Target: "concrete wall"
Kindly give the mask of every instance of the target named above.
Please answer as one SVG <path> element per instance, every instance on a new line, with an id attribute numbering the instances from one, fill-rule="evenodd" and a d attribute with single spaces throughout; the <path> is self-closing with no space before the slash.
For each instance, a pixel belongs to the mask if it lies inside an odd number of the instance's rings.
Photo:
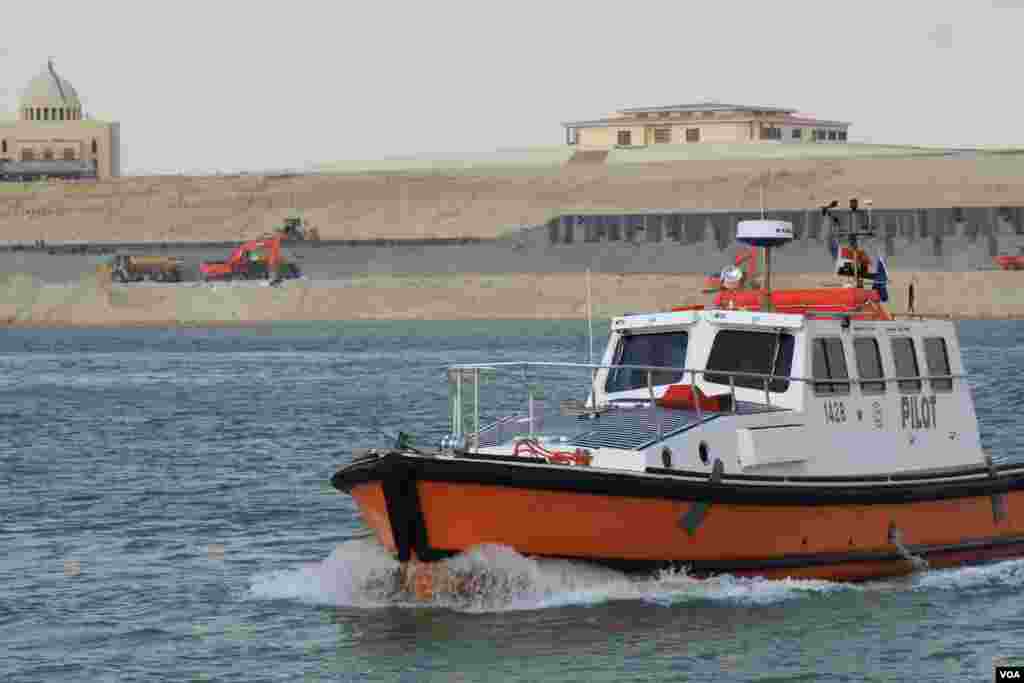
<path id="1" fill-rule="evenodd" d="M 468 244 L 447 244 L 425 241 L 415 244 L 326 244 L 292 243 L 288 248 L 304 272 L 313 280 L 343 279 L 359 274 L 582 272 L 587 268 L 603 273 L 716 273 L 731 262 L 739 245 L 734 240 L 736 221 L 758 216 L 749 212 L 717 212 L 671 212 L 636 214 L 563 215 L 542 226 L 528 227 L 507 238 Z M 994 253 L 1013 253 L 1024 244 L 1024 210 L 1020 207 L 997 208 L 880 210 L 872 215 L 878 236 L 866 245 L 869 254 L 884 253 L 892 270 L 970 271 L 995 268 L 991 260 Z M 793 243 L 776 251 L 772 262 L 779 273 L 828 272 L 834 265 L 829 251 L 831 227 L 817 211 L 772 211 L 769 217 L 792 221 L 797 236 Z M 0 252 L 0 272 L 28 272 L 47 282 L 77 281 L 83 273 L 94 270 L 101 257 L 89 255 L 48 254 L 44 251 Z M 226 258 L 229 246 L 169 246 L 166 250 L 154 245 L 117 249 L 124 253 L 165 253 L 179 256 L 194 268 L 200 261 Z"/>
<path id="2" fill-rule="evenodd" d="M 739 245 L 734 240 L 737 221 L 760 217 L 756 212 L 652 212 L 641 214 L 567 214 L 552 220 L 546 227 L 547 245 L 559 253 L 556 270 L 570 266 L 607 270 L 665 272 L 708 272 L 721 268 Z M 992 256 L 1024 250 L 1024 207 L 993 208 L 878 210 L 871 213 L 877 236 L 865 244 L 870 254 L 883 254 L 894 268 L 966 271 L 993 267 Z M 776 252 L 775 265 L 782 272 L 818 272 L 830 269 L 832 223 L 817 210 L 771 211 L 769 217 L 793 222 L 796 240 Z M 849 215 L 839 212 L 840 219 L 845 226 Z"/>
<path id="3" fill-rule="evenodd" d="M 698 126 L 700 129 L 700 138 L 702 142 L 740 142 L 749 140 L 749 126 L 741 123 L 723 123 L 719 124 L 705 124 Z"/>
<path id="4" fill-rule="evenodd" d="M 578 130 L 577 144 L 581 146 L 589 146 L 606 148 L 616 145 L 616 129 L 608 127 L 595 127 L 591 128 L 584 128 Z"/>

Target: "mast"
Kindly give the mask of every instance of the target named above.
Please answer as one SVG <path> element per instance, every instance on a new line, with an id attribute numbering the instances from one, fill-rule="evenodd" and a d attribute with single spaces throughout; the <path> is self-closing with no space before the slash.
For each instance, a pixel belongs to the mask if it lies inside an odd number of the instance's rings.
<path id="1" fill-rule="evenodd" d="M 774 308 L 771 297 L 771 252 L 773 248 L 789 243 L 793 240 L 793 227 L 791 223 L 785 221 L 760 219 L 740 221 L 737 226 L 737 241 L 753 247 L 762 247 L 764 252 L 765 271 L 760 308 L 764 311 L 770 311 Z"/>
<path id="2" fill-rule="evenodd" d="M 862 212 L 858 198 L 854 197 L 849 199 L 849 209 L 850 213 L 845 230 L 839 218 L 832 214 L 832 210 L 838 206 L 838 202 L 834 200 L 822 208 L 822 215 L 831 219 L 833 226 L 833 237 L 836 243 L 838 259 L 841 254 L 844 243 L 849 246 L 852 256 L 852 273 L 837 272 L 837 275 L 853 277 L 857 288 L 863 288 L 865 278 L 874 280 L 874 276 L 864 271 L 861 266 L 861 259 L 863 255 L 860 245 L 861 238 L 871 238 L 875 236 L 874 228 L 870 220 L 870 210 L 872 203 L 869 199 L 864 202 L 869 208 L 869 218 L 866 224 L 862 225 L 859 216 Z"/>

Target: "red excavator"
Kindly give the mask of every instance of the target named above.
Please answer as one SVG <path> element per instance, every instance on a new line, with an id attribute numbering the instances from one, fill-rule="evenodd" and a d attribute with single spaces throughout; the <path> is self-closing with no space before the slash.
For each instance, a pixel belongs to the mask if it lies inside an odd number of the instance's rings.
<path id="1" fill-rule="evenodd" d="M 213 261 L 200 263 L 200 276 L 203 281 L 252 280 L 259 279 L 277 280 L 300 277 L 300 272 L 296 264 L 288 262 L 283 258 L 281 251 L 281 237 L 248 241 L 237 247 L 226 261 Z"/>

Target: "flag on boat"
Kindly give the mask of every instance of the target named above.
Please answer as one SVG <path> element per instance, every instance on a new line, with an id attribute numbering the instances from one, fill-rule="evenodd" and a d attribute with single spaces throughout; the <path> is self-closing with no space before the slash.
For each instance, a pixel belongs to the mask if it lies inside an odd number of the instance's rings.
<path id="1" fill-rule="evenodd" d="M 858 269 L 862 276 L 866 276 L 870 266 L 870 258 L 862 249 L 844 246 L 836 250 L 834 274 L 844 276 L 856 276 Z"/>
<path id="2" fill-rule="evenodd" d="M 732 265 L 727 266 L 717 273 L 709 273 L 705 279 L 704 292 L 718 291 L 722 289 L 741 289 L 750 287 L 753 279 L 759 270 L 760 254 L 761 248 L 751 246 L 737 252 Z"/>
<path id="3" fill-rule="evenodd" d="M 874 277 L 873 289 L 879 292 L 880 301 L 884 303 L 888 301 L 887 284 L 888 280 L 887 269 L 884 257 L 879 254 L 876 260 L 876 270 Z"/>

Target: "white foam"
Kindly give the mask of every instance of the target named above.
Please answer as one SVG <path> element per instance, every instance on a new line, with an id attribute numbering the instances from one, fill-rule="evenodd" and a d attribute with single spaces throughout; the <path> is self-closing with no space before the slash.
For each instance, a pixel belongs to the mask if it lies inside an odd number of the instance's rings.
<path id="1" fill-rule="evenodd" d="M 388 604 L 389 581 L 398 569 L 398 563 L 375 541 L 367 538 L 351 540 L 338 545 L 328 558 L 320 562 L 311 563 L 297 569 L 276 571 L 254 576 L 249 592 L 251 596 L 261 599 L 288 599 L 315 604 L 365 607 L 384 606 Z"/>
<path id="2" fill-rule="evenodd" d="M 1014 559 L 987 564 L 947 569 L 932 570 L 915 575 L 911 585 L 914 590 L 956 590 L 967 589 L 1017 587 L 1024 587 L 1024 560 Z"/>
<path id="3" fill-rule="evenodd" d="M 577 561 L 528 558 L 507 547 L 485 544 L 443 562 L 445 570 L 469 579 L 458 592 L 438 593 L 428 602 L 431 606 L 469 612 L 520 611 L 575 605 L 592 605 L 621 600 L 644 601 L 664 606 L 705 601 L 758 606 L 832 592 L 861 589 L 855 585 L 812 580 L 771 580 L 724 575 L 708 579 L 697 579 L 682 571 L 665 571 L 655 577 L 639 580 L 608 568 Z M 367 608 L 391 606 L 423 606 L 422 602 L 413 602 L 409 595 L 396 591 L 397 563 L 371 539 L 361 539 L 340 544 L 326 560 L 294 569 L 255 576 L 249 594 L 256 599 L 292 599 L 310 603 Z"/>
<path id="4" fill-rule="evenodd" d="M 644 598 L 659 604 L 666 605 L 697 601 L 706 601 L 756 606 L 772 604 L 817 595 L 837 592 L 862 590 L 862 586 L 856 584 L 807 579 L 784 579 L 774 580 L 752 577 L 741 577 L 725 574 L 701 580 L 694 579 L 681 572 L 665 572 L 644 588 Z"/>

